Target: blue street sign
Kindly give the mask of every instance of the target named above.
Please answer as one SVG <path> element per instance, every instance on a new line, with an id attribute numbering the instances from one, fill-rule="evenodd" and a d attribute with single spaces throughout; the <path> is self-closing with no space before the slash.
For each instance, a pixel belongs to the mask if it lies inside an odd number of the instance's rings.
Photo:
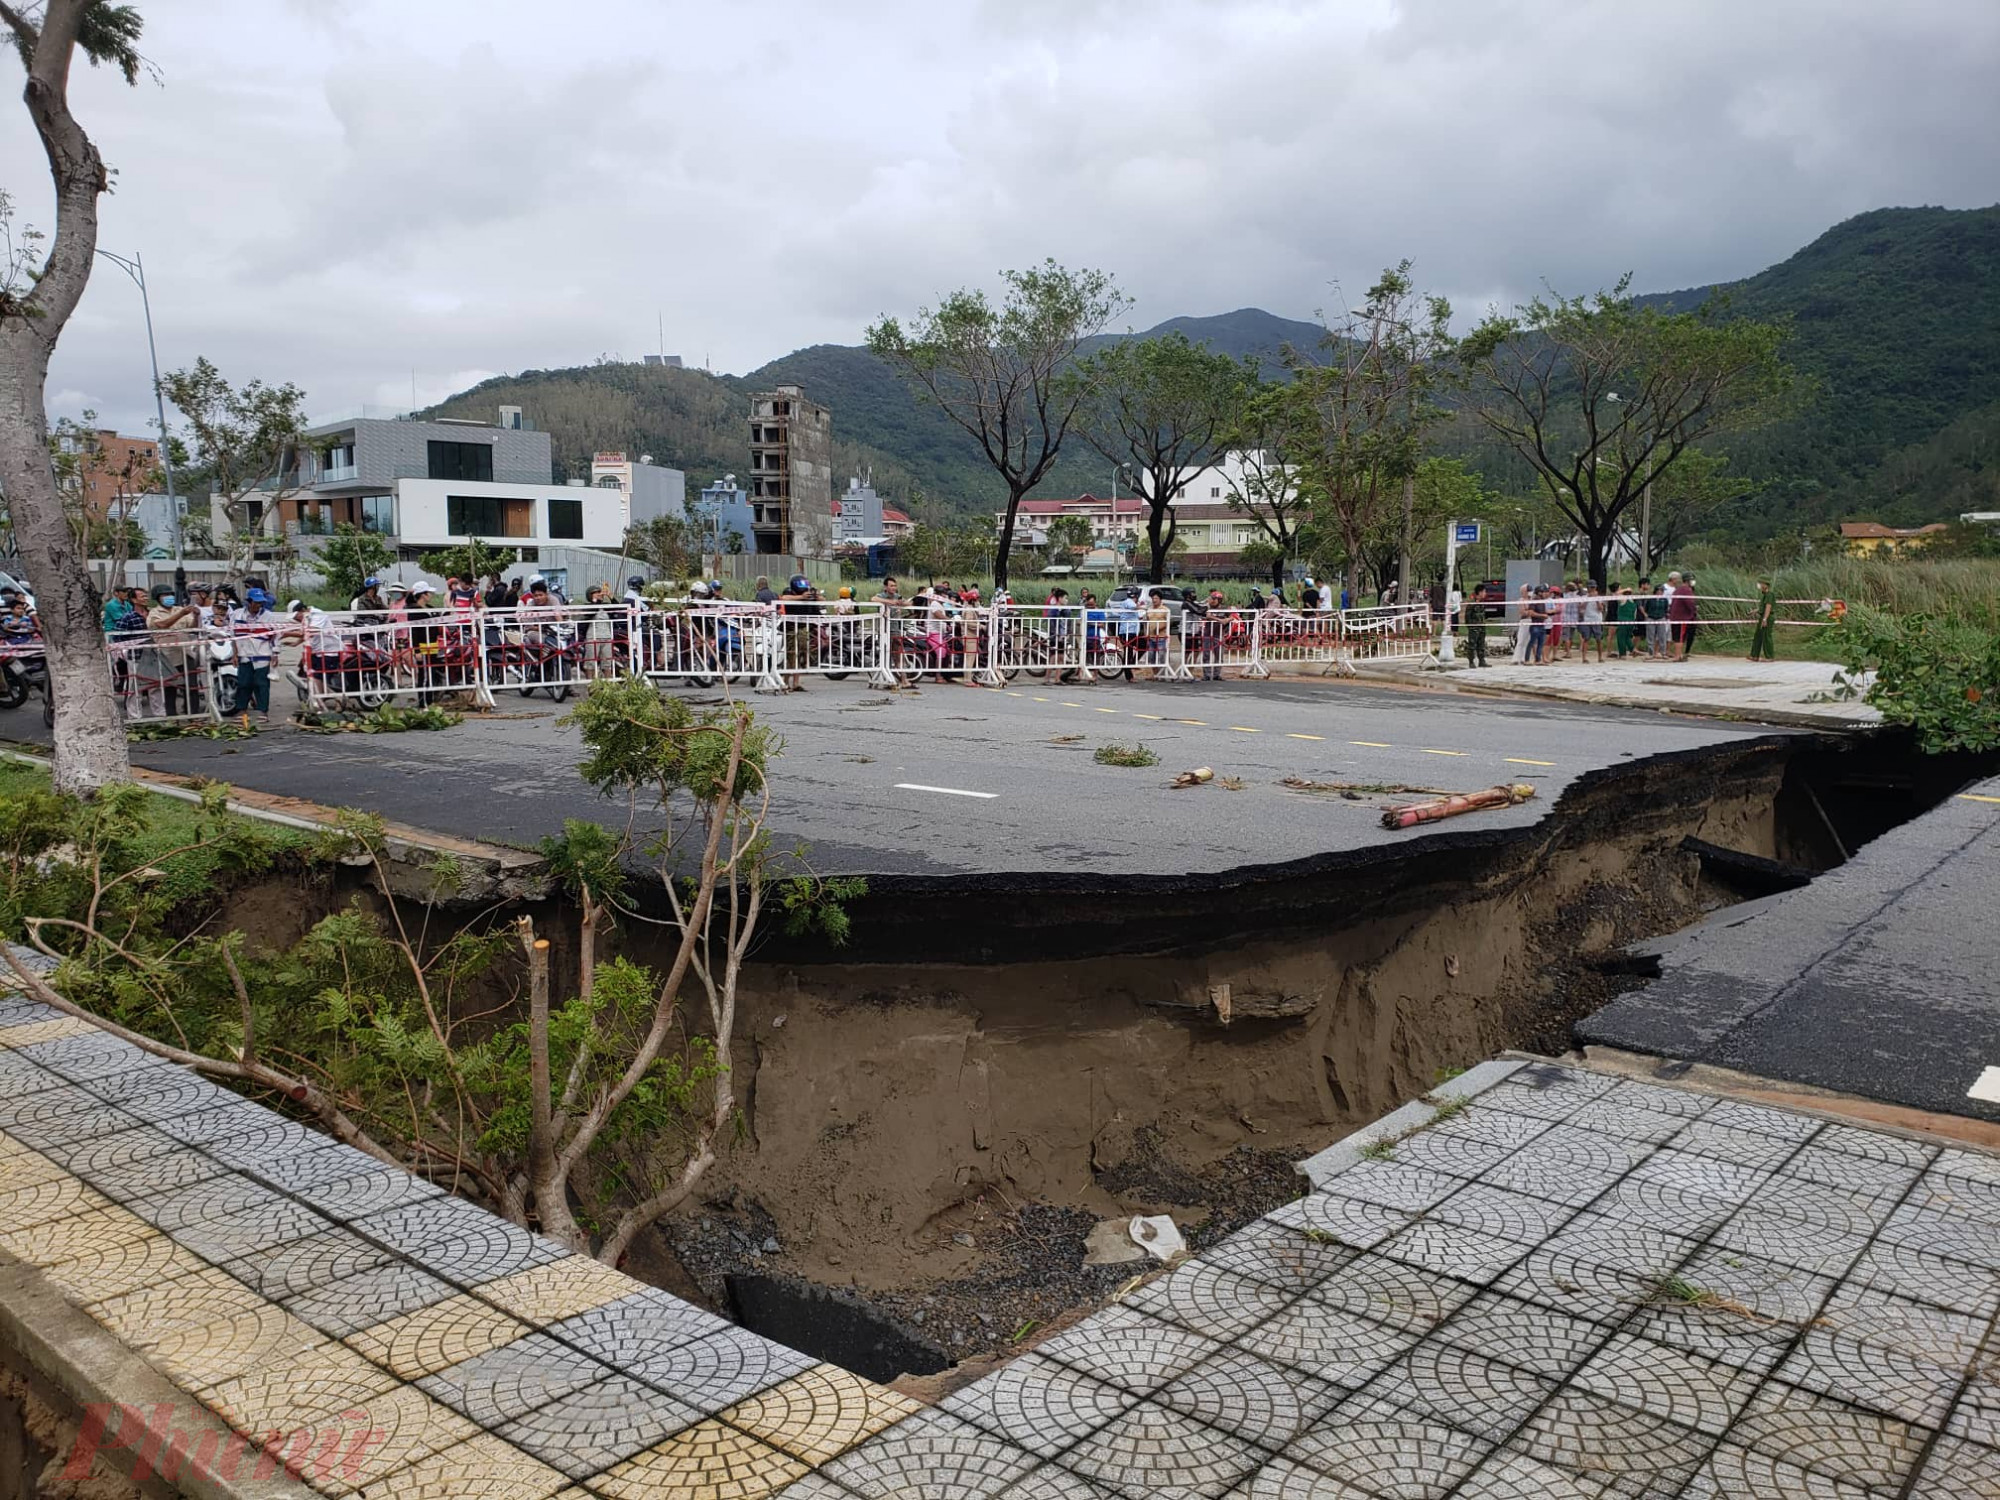
<path id="1" fill-rule="evenodd" d="M 1465 545 L 1476 544 L 1480 539 L 1480 522 L 1471 523 L 1456 523 L 1455 528 L 1455 540 L 1458 545 Z"/>

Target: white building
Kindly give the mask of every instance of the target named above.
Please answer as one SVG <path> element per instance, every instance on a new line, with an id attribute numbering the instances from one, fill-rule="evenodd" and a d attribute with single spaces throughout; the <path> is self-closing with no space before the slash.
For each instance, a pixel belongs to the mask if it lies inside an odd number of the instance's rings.
<path id="1" fill-rule="evenodd" d="M 521 547 L 555 544 L 618 551 L 623 545 L 629 501 L 624 491 L 574 483 L 569 485 L 417 479 L 395 480 L 396 543 L 403 549 L 456 548 L 475 538 L 495 545 Z"/>
<path id="2" fill-rule="evenodd" d="M 626 524 L 639 524 L 664 516 L 684 517 L 687 512 L 685 471 L 653 464 L 651 454 L 644 454 L 634 463 L 624 451 L 597 452 L 593 457 L 590 483 L 593 488 L 618 490 L 626 498 L 625 513 Z"/>

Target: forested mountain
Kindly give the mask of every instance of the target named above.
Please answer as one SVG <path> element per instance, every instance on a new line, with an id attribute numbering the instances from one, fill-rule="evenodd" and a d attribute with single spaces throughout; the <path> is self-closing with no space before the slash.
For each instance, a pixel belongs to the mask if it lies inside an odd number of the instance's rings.
<path id="1" fill-rule="evenodd" d="M 1975 210 L 1884 209 L 1843 222 L 1786 261 L 1739 282 L 1654 295 L 1647 300 L 1689 309 L 1720 292 L 1731 315 L 1790 321 L 1794 334 L 1789 357 L 1817 383 L 1816 400 L 1799 419 L 1728 442 L 1735 470 L 1758 482 L 1758 493 L 1723 512 L 1719 530 L 1758 537 L 1852 515 L 1908 525 L 2000 503 L 2000 207 Z M 795 383 L 833 412 L 836 466 L 842 474 L 872 470 L 878 489 L 923 516 L 995 510 L 1005 494 L 969 439 L 940 412 L 915 400 L 897 378 L 862 347 L 823 345 L 802 349 L 739 377 L 616 362 L 498 378 L 442 403 L 438 414 L 489 417 L 497 404 L 516 403 L 553 438 L 558 464 L 567 475 L 587 472 L 590 452 L 604 448 L 643 452 L 687 470 L 694 485 L 746 469 L 748 393 L 783 383 Z M 1275 375 L 1282 346 L 1314 347 L 1321 327 L 1248 308 L 1212 317 L 1173 318 L 1138 336 L 1177 331 L 1232 356 L 1250 356 Z M 1039 490 L 1043 494 L 1107 491 L 1111 467 L 1078 441 Z M 1518 479 L 1496 460 L 1487 481 L 1503 488 Z"/>

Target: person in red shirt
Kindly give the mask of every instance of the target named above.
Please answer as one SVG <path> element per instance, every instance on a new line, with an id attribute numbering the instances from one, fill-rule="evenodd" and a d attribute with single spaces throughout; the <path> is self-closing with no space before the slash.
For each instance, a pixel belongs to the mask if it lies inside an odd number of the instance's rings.
<path id="1" fill-rule="evenodd" d="M 1679 572 L 1670 572 L 1668 579 L 1669 594 L 1668 605 L 1668 618 L 1673 643 L 1679 649 L 1675 660 L 1684 661 L 1689 659 L 1698 628 L 1696 596 L 1691 584 L 1684 580 Z"/>

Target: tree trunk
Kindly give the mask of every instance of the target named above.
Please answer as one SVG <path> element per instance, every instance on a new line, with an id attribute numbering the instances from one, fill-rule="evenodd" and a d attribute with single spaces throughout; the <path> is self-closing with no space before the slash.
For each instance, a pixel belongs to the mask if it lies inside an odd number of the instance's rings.
<path id="1" fill-rule="evenodd" d="M 46 8 L 23 97 L 45 148 L 56 191 L 56 231 L 46 263 L 20 310 L 0 321 L 0 488 L 7 497 L 22 565 L 36 594 L 54 700 L 54 785 L 60 791 L 84 796 L 130 776 L 127 744 L 111 688 L 100 632 L 101 604 L 59 499 L 49 451 L 45 393 L 48 365 L 55 345 L 88 282 L 95 253 L 98 196 L 109 184 L 97 149 L 69 112 L 66 92 L 70 64 L 84 7 L 80 0 L 58 0 Z"/>
<path id="2" fill-rule="evenodd" d="M 1168 512 L 1164 502 L 1150 501 L 1147 527 L 1150 552 L 1149 582 L 1156 584 L 1164 582 L 1166 563 L 1166 540 L 1163 534 Z"/>
<path id="3" fill-rule="evenodd" d="M 1285 558 L 1281 550 L 1278 557 L 1273 560 L 1271 567 L 1271 579 L 1273 590 L 1282 588 L 1285 563 Z"/>
<path id="4" fill-rule="evenodd" d="M 1025 492 L 1010 489 L 1006 510 L 996 541 L 994 568 L 996 593 L 1007 587 L 1011 547 L 1014 534 L 1018 508 Z"/>
<path id="5" fill-rule="evenodd" d="M 1407 602 L 1411 594 L 1413 581 L 1414 518 L 1415 483 L 1414 473 L 1405 474 L 1403 485 L 1403 521 L 1397 574 L 1399 603 Z"/>

